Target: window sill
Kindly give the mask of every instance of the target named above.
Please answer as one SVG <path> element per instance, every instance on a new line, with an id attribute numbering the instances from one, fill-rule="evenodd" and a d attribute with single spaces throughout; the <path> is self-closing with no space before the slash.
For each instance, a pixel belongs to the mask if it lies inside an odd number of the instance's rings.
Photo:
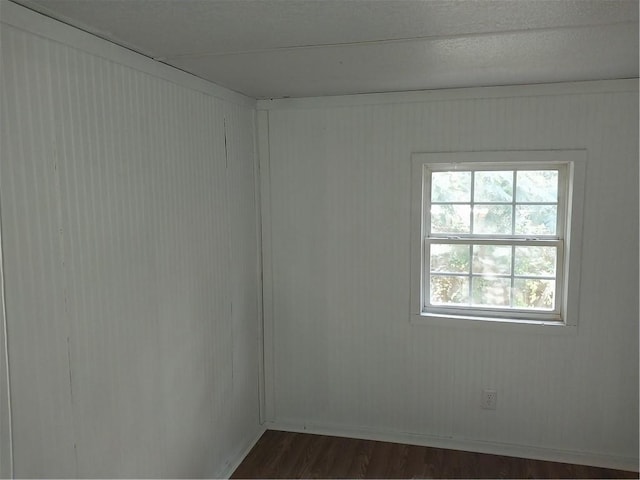
<path id="1" fill-rule="evenodd" d="M 502 318 L 492 318 L 425 313 L 411 315 L 410 324 L 418 326 L 422 325 L 431 326 L 440 326 L 452 328 L 471 328 L 486 329 L 500 331 L 511 331 L 525 333 L 541 334 L 564 335 L 577 335 L 577 326 L 567 325 L 561 322 L 540 321 Z"/>

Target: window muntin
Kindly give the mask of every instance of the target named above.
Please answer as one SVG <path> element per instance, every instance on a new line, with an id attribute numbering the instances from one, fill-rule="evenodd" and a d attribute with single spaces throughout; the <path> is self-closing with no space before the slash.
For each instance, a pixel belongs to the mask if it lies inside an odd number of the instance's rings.
<path id="1" fill-rule="evenodd" d="M 455 315 L 557 321 L 562 321 L 565 226 L 567 203 L 568 163 L 553 162 L 520 164 L 496 162 L 463 164 L 425 164 L 423 171 L 423 302 L 422 311 L 428 313 L 446 313 Z"/>

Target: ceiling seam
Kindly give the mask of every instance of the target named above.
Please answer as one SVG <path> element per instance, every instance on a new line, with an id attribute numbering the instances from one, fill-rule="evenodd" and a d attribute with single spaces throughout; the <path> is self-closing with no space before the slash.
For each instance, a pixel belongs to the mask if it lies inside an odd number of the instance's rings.
<path id="1" fill-rule="evenodd" d="M 549 31 L 589 29 L 595 27 L 601 27 L 631 25 L 638 24 L 639 21 L 629 21 L 605 23 L 599 24 L 575 25 L 537 28 L 504 30 L 498 31 L 444 35 L 432 35 L 385 39 L 372 40 L 355 42 L 329 43 L 319 44 L 296 45 L 257 49 L 244 50 L 224 52 L 198 53 L 160 56 L 151 58 L 158 61 L 164 61 L 176 59 L 182 59 L 229 56 L 281 51 L 328 48 L 336 48 L 343 47 L 415 42 L 424 41 L 452 40 L 468 38 L 509 35 L 513 34 L 545 32 Z"/>

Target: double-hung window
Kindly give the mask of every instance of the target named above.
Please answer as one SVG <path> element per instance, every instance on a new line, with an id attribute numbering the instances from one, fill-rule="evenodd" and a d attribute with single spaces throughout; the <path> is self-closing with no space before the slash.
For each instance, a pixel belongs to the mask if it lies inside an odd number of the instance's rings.
<path id="1" fill-rule="evenodd" d="M 574 292 L 568 278 L 576 278 L 576 262 L 570 263 L 570 255 L 577 257 L 578 241 L 574 232 L 579 226 L 576 202 L 576 179 L 584 175 L 583 163 L 579 161 L 581 152 L 571 151 L 474 152 L 414 154 L 414 229 L 420 232 L 414 235 L 413 250 L 414 291 L 412 297 L 417 315 L 521 322 L 566 324 L 570 297 Z"/>

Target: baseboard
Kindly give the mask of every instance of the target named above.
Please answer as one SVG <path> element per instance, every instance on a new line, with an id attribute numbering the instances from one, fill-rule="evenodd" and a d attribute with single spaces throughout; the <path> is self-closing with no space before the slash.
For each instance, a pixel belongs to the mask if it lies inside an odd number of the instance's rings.
<path id="1" fill-rule="evenodd" d="M 391 431 L 384 431 L 341 425 L 315 424 L 275 421 L 265 423 L 266 429 L 294 432 L 336 436 L 416 445 L 516 457 L 599 467 L 639 472 L 639 458 L 614 456 L 595 453 L 544 448 L 533 446 L 508 444 L 470 439 L 437 436 Z"/>
<path id="2" fill-rule="evenodd" d="M 229 479 L 247 455 L 267 429 L 262 424 L 259 430 L 255 436 L 250 438 L 236 453 L 230 460 L 226 462 L 222 469 L 211 478 L 220 479 Z"/>

